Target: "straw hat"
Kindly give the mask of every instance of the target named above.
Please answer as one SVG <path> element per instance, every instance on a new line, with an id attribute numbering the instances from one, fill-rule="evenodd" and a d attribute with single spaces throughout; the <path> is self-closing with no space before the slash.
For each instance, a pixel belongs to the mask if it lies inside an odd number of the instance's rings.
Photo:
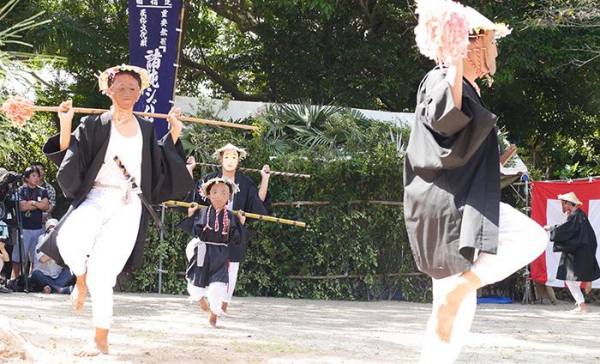
<path id="1" fill-rule="evenodd" d="M 213 157 L 217 158 L 217 159 L 226 151 L 234 151 L 238 153 L 239 155 L 239 159 L 242 160 L 247 157 L 247 152 L 242 148 L 240 148 L 230 143 L 227 143 L 226 145 L 218 149 L 213 153 Z"/>
<path id="2" fill-rule="evenodd" d="M 208 198 L 210 192 L 210 188 L 215 184 L 219 183 L 223 183 L 227 184 L 230 190 L 231 194 L 235 194 L 235 193 L 239 192 L 239 187 L 231 180 L 227 178 L 221 177 L 217 177 L 210 179 L 202 184 L 200 188 L 200 195 L 204 198 Z"/>
<path id="3" fill-rule="evenodd" d="M 495 23 L 486 17 L 476 10 L 469 6 L 465 6 L 465 13 L 471 29 L 475 30 L 476 32 L 480 30 L 494 30 L 494 38 L 501 38 L 511 33 L 512 29 L 508 28 L 507 24 L 501 23 Z"/>
<path id="4" fill-rule="evenodd" d="M 559 194 L 558 197 L 559 200 L 566 201 L 573 203 L 577 205 L 582 205 L 583 203 L 579 200 L 574 192 L 568 192 L 570 193 L 563 194 Z"/>

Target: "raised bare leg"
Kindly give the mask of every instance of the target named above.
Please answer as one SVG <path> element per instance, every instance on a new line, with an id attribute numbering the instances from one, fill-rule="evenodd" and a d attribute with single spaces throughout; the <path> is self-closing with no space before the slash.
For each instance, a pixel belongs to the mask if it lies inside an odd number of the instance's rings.
<path id="1" fill-rule="evenodd" d="M 466 271 L 458 277 L 456 286 L 447 294 L 445 302 L 440 305 L 437 314 L 437 326 L 436 331 L 441 341 L 448 343 L 450 341 L 456 315 L 461 303 L 467 295 L 481 287 L 481 281 L 475 274 L 470 271 Z"/>
<path id="2" fill-rule="evenodd" d="M 97 356 L 101 354 L 105 355 L 109 354 L 109 348 L 107 339 L 109 330 L 107 329 L 95 328 L 95 334 L 94 343 L 93 343 L 79 351 L 74 354 L 75 356 L 84 357 L 90 357 Z"/>

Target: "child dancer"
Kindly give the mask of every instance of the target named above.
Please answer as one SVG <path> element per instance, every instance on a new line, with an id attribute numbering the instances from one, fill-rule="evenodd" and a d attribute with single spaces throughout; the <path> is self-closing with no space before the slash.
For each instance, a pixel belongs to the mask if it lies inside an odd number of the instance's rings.
<path id="1" fill-rule="evenodd" d="M 235 214 L 227 209 L 227 203 L 239 189 L 231 180 L 221 177 L 215 177 L 203 183 L 200 189 L 200 193 L 203 198 L 210 200 L 210 207 L 200 210 L 196 203 L 189 211 L 189 218 L 180 224 L 181 228 L 195 237 L 186 247 L 186 255 L 189 261 L 186 277 L 188 282 L 187 288 L 191 298 L 199 301 L 201 308 L 206 311 L 210 310 L 209 324 L 216 329 L 217 318 L 223 313 L 221 304 L 225 298 L 227 285 L 229 281 L 228 267 L 229 257 L 229 245 L 247 244 L 249 235 L 244 225 L 246 217 L 240 212 Z M 204 300 L 205 295 L 209 300 L 210 309 Z"/>

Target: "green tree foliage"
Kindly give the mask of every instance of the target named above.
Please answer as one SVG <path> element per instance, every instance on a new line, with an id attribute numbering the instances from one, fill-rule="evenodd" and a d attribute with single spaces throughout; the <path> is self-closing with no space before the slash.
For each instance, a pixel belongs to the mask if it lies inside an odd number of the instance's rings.
<path id="1" fill-rule="evenodd" d="M 41 16 L 45 13 L 39 11 L 12 20 L 14 15 L 19 13 L 21 3 L 17 0 L 10 0 L 0 7 L 0 101 L 3 101 L 10 96 L 5 89 L 13 89 L 16 83 L 20 84 L 23 88 L 31 88 L 36 86 L 29 76 L 45 62 L 52 64 L 60 59 L 53 57 L 43 56 L 21 50 L 29 49 L 33 46 L 22 39 L 25 33 L 50 22 Z M 0 114 L 0 166 L 9 170 L 21 172 L 33 162 L 42 160 L 42 147 L 45 141 L 54 131 L 52 124 L 48 123 L 44 115 L 36 118 L 42 122 L 38 124 L 31 121 L 22 127 L 14 126 L 4 115 Z M 54 174 L 52 168 L 48 171 L 49 179 Z"/>
<path id="2" fill-rule="evenodd" d="M 213 162 L 208 155 L 228 141 L 247 148 L 250 153 L 241 166 L 260 168 L 267 160 L 273 170 L 297 172 L 311 175 L 310 180 L 275 176 L 271 178 L 269 190 L 275 203 L 271 210 L 272 215 L 307 222 L 307 228 L 248 220 L 253 237 L 239 282 L 239 294 L 332 299 L 364 299 L 400 297 L 415 300 L 425 300 L 428 287 L 425 276 L 406 276 L 402 274 L 416 271 L 406 236 L 400 202 L 402 198 L 402 158 L 403 144 L 398 140 L 406 140 L 408 130 L 369 119 L 358 113 L 331 106 L 311 106 L 309 100 L 299 104 L 271 107 L 253 122 L 261 127 L 259 133 L 216 131 L 212 126 L 196 125 L 186 133 L 185 142 L 201 148 L 191 151 L 197 158 Z M 165 277 L 165 292 L 184 293 L 185 283 L 176 273 L 185 271 L 184 247 L 191 238 L 177 233 L 168 237 L 168 243 L 158 244 L 158 236 L 154 228 L 147 249 L 145 269 L 134 273 L 137 289 L 156 291 L 157 284 L 157 258 L 163 258 L 163 268 L 169 272 Z M 286 126 L 273 134 L 272 120 L 283 120 Z M 169 210 L 168 224 L 184 217 Z M 284 141 L 286 148 L 272 149 L 276 137 Z M 318 135 L 324 142 L 314 143 L 306 135 Z M 310 201 L 307 205 L 296 206 L 284 205 L 296 201 Z M 196 171 L 196 178 L 212 170 L 207 167 Z M 259 176 L 247 173 L 257 181 Z M 335 280 L 325 277 L 338 276 Z"/>
<path id="3" fill-rule="evenodd" d="M 178 88 L 181 95 L 197 96 L 200 87 L 207 87 L 214 96 L 245 100 L 288 102 L 307 98 L 328 104 L 399 111 L 413 109 L 416 89 L 421 78 L 433 65 L 417 53 L 413 32 L 416 21 L 413 3 L 403 1 L 353 0 L 207 1 L 187 1 L 184 44 Z M 598 51 L 600 22 L 596 3 L 591 0 L 562 0 L 493 2 L 463 1 L 495 19 L 513 26 L 513 34 L 501 41 L 495 85 L 491 90 L 484 90 L 484 99 L 499 116 L 530 165 L 539 170 L 542 177 L 550 178 L 567 164 L 579 163 L 594 174 L 600 172 L 597 157 L 600 143 L 596 134 L 600 104 Z M 52 23 L 26 31 L 23 40 L 33 45 L 36 52 L 65 56 L 66 62 L 59 66 L 75 77 L 71 84 L 57 78 L 45 92 L 45 100 L 52 104 L 72 96 L 77 106 L 106 107 L 110 101 L 98 94 L 94 74 L 108 66 L 128 61 L 126 0 L 72 2 L 51 0 L 31 0 L 14 9 L 2 23 L 10 25 L 17 19 L 26 19 L 43 9 Z"/>
<path id="4" fill-rule="evenodd" d="M 386 199 L 400 200 L 399 158 L 387 161 L 385 147 L 377 148 L 376 139 L 397 146 L 403 141 L 402 133 L 392 130 L 372 131 L 373 125 L 337 106 L 349 106 L 397 111 L 413 109 L 416 91 L 421 78 L 433 65 L 417 53 L 413 31 L 416 21 L 413 3 L 399 0 L 260 0 L 220 1 L 187 1 L 184 44 L 178 88 L 180 95 L 197 96 L 203 86 L 214 96 L 243 100 L 290 102 L 307 99 L 334 106 L 313 110 L 302 101 L 296 106 L 274 106 L 254 122 L 262 129 L 256 134 L 195 125 L 190 127 L 184 141 L 187 149 L 200 161 L 209 161 L 213 150 L 224 142 L 234 141 L 252 151 L 246 165 L 259 167 L 272 156 L 274 169 L 292 170 L 299 168 L 325 177 L 277 191 L 277 183 L 273 185 L 276 201 L 328 199 L 334 204 L 311 209 L 278 207 L 273 212 L 309 220 L 314 214 L 315 224 L 330 240 L 342 219 L 356 229 L 348 250 L 362 252 L 365 261 L 345 263 L 359 275 L 380 273 L 372 265 L 373 251 L 366 239 L 373 232 L 359 223 L 366 210 L 345 202 L 355 191 L 361 191 L 360 199 L 369 194 L 367 179 L 377 175 L 394 176 L 395 185 L 388 186 Z M 514 30 L 512 35 L 499 41 L 498 70 L 493 88 L 483 87 L 483 98 L 519 147 L 519 152 L 539 178 L 576 177 L 600 173 L 600 130 L 598 126 L 600 111 L 599 13 L 596 0 L 492 1 L 470 0 L 464 2 L 496 20 L 510 24 Z M 72 80 L 59 77 L 49 82 L 39 96 L 46 104 L 55 104 L 71 96 L 77 106 L 106 107 L 110 101 L 97 91 L 96 73 L 110 65 L 127 62 L 129 50 L 125 0 L 93 0 L 83 1 L 27 0 L 0 19 L 0 29 L 6 29 L 43 11 L 50 23 L 22 31 L 20 40 L 32 45 L 32 52 L 62 56 L 66 60 L 54 68 L 68 73 Z M 300 252 L 296 246 L 281 246 L 279 242 L 255 243 L 266 251 L 252 251 L 251 262 L 261 267 L 251 282 L 243 283 L 248 292 L 268 292 L 273 289 L 267 279 L 276 268 L 278 278 L 293 273 L 278 261 L 275 254 L 297 254 L 311 251 L 320 239 L 307 229 L 306 236 L 313 243 Z M 331 287 L 330 298 L 357 287 L 341 286 L 351 281 L 339 281 L 336 289 L 325 281 L 286 281 L 280 283 L 306 293 L 315 287 Z M 328 274 L 348 268 L 342 264 L 328 272 L 322 263 L 306 271 L 312 274 Z M 1 51 L 21 52 L 20 44 L 4 44 Z M 388 211 L 389 206 L 368 206 L 376 211 Z M 328 252 L 317 259 L 327 261 Z M 265 230 L 260 236 L 274 236 Z M 345 213 L 332 212 L 333 206 Z"/>
<path id="5" fill-rule="evenodd" d="M 429 66 L 416 62 L 412 29 L 415 20 L 411 4 L 401 1 L 263 1 L 234 2 L 216 1 L 195 2 L 190 4 L 189 19 L 200 19 L 200 31 L 186 33 L 186 50 L 183 62 L 187 67 L 183 89 L 194 94 L 198 81 L 215 90 L 215 95 L 230 94 L 236 99 L 287 102 L 305 98 L 346 106 L 403 110 L 412 107 L 414 91 L 406 84 L 416 84 L 423 71 Z M 188 19 L 187 29 L 193 27 Z M 225 49 L 234 51 L 224 53 Z"/>

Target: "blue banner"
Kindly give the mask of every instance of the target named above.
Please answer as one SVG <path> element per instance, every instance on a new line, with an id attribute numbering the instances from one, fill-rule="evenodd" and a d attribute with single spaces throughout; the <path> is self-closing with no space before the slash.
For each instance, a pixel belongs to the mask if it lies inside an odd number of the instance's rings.
<path id="1" fill-rule="evenodd" d="M 143 93 L 134 110 L 139 111 L 157 113 L 168 113 L 173 103 L 178 39 L 179 35 L 178 31 L 181 0 L 129 0 L 130 64 L 147 69 L 151 78 L 151 84 Z M 164 119 L 151 119 L 153 123 L 159 139 L 168 132 L 168 122 Z"/>

